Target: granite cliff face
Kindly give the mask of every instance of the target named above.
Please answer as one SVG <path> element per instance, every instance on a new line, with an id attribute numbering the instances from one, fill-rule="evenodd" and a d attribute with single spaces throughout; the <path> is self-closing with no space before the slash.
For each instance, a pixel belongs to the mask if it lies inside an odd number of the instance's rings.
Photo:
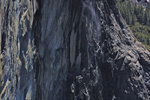
<path id="1" fill-rule="evenodd" d="M 2 69 L 0 95 L 2 100 L 150 100 L 150 53 L 146 50 L 144 46 L 135 39 L 132 33 L 122 18 L 115 4 L 115 0 L 36 0 L 0 0 L 0 17 L 1 59 L 1 71 Z"/>

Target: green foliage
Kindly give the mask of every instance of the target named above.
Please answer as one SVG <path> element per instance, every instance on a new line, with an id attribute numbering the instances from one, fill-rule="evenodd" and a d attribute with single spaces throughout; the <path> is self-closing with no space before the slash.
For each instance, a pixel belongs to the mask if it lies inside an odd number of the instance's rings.
<path id="1" fill-rule="evenodd" d="M 117 5 L 123 17 L 129 26 L 131 30 L 132 30 L 134 34 L 137 39 L 138 40 L 144 44 L 146 48 L 150 51 L 150 3 L 148 3 L 146 8 L 142 7 L 144 6 L 137 5 L 133 5 L 131 1 L 129 0 L 117 0 Z"/>
<path id="2" fill-rule="evenodd" d="M 130 1 L 125 1 L 123 2 L 122 0 L 118 0 L 117 4 L 119 9 L 120 9 L 120 13 L 121 12 L 124 19 L 126 20 L 127 24 L 131 25 L 135 25 L 134 24 L 136 20 L 136 16 L 134 15 L 134 11 L 135 7 L 133 6 L 132 5 Z"/>

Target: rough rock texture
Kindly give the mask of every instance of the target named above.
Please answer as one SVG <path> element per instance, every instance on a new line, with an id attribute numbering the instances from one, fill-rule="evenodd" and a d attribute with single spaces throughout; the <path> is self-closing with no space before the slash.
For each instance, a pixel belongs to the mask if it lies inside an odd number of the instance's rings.
<path id="1" fill-rule="evenodd" d="M 1 57 L 2 80 L 0 94 L 2 100 L 150 100 L 150 54 L 141 43 L 137 42 L 129 28 L 126 25 L 115 5 L 115 0 L 36 0 L 0 0 L 0 17 Z"/>
<path id="2" fill-rule="evenodd" d="M 1 94 L 0 95 L 2 100 L 22 100 L 26 99 L 29 100 L 34 96 L 30 96 L 34 93 L 32 87 L 34 79 L 33 74 L 34 76 L 33 69 L 33 59 L 34 51 L 33 53 L 34 46 L 32 28 L 34 18 L 34 14 L 36 10 L 36 3 L 35 1 L 27 0 L 0 0 L 0 27 L 1 47 L 1 58 L 2 64 L 1 68 L 2 72 Z"/>

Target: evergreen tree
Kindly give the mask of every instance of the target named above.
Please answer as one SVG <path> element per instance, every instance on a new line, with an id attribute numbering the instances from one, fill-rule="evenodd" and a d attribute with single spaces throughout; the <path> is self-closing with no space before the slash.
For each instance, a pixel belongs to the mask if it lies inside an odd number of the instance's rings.
<path id="1" fill-rule="evenodd" d="M 135 36 L 137 39 L 138 40 L 144 44 L 147 48 L 148 49 L 150 50 L 150 3 L 148 3 L 146 8 L 142 7 L 144 6 L 136 5 L 132 5 L 131 0 L 117 0 L 117 5 L 121 13 L 123 18 L 124 18 L 126 22 L 130 27 L 132 31 L 133 31 Z"/>

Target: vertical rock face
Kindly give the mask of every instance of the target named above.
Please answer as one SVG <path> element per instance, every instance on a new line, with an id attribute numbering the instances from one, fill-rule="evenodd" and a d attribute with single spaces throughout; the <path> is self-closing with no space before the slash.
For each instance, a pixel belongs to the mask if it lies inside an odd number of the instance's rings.
<path id="1" fill-rule="evenodd" d="M 136 41 L 132 33 L 126 25 L 115 5 L 115 0 L 42 0 L 0 0 L 0 18 L 1 56 L 1 68 L 2 72 L 1 79 L 1 86 L 0 95 L 2 100 L 78 100 L 150 100 L 150 54 L 143 45 Z"/>
<path id="2" fill-rule="evenodd" d="M 34 45 L 32 29 L 33 22 L 34 18 L 34 14 L 36 10 L 36 5 L 35 1 L 27 0 L 0 0 L 0 16 L 1 14 L 0 21 L 0 25 L 1 45 L 1 66 L 2 74 L 1 93 L 0 95 L 2 100 L 23 100 L 25 99 L 30 100 L 27 98 L 32 98 L 31 96 L 33 92 L 32 93 L 33 88 L 32 85 L 34 80 L 33 77 L 34 73 L 33 72 L 33 58 L 34 52 L 33 54 Z"/>

